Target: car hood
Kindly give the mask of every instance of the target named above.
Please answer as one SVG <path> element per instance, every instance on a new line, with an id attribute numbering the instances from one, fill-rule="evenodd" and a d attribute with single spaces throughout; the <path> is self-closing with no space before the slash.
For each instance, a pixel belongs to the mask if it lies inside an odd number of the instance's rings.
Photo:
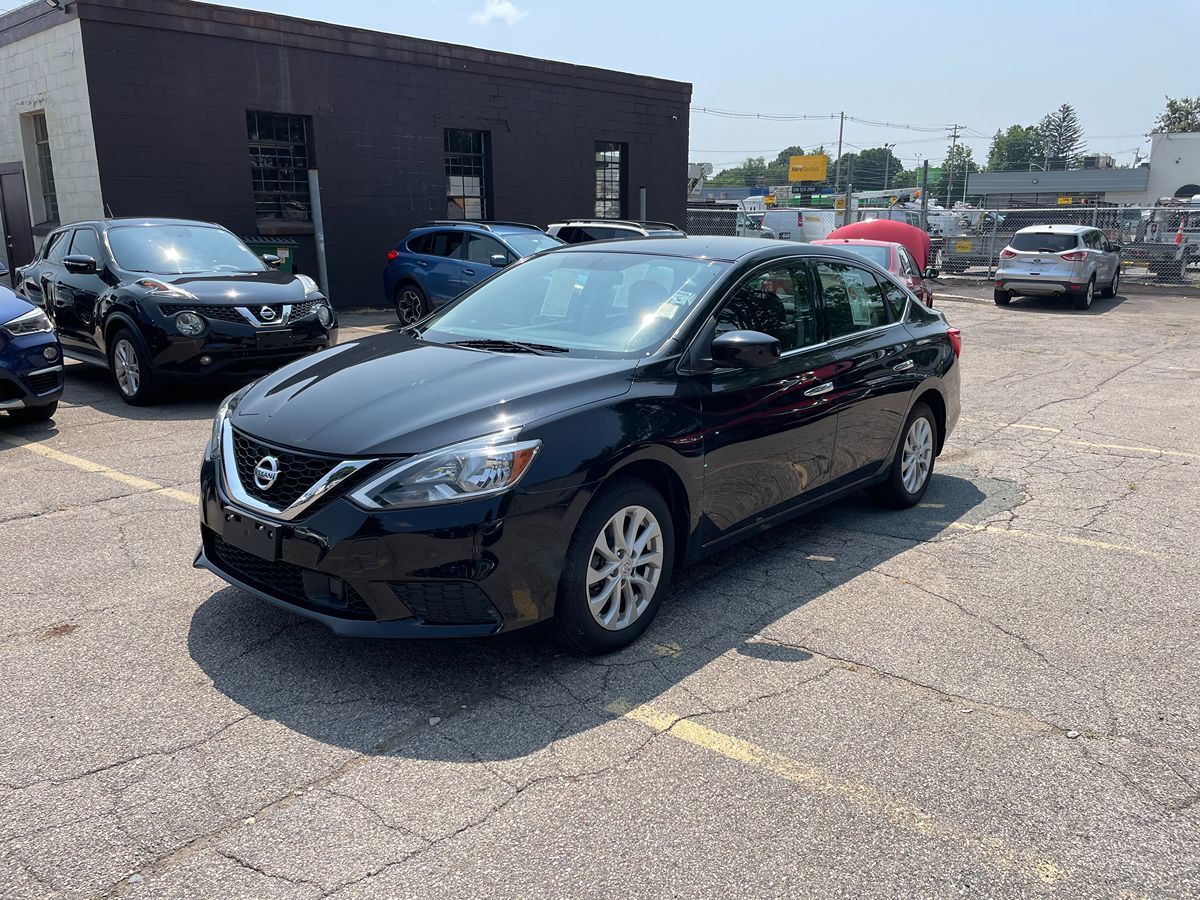
<path id="1" fill-rule="evenodd" d="M 631 388 L 636 360 L 597 360 L 574 357 L 481 351 L 422 342 L 404 334 L 388 334 L 344 344 L 285 367 L 255 383 L 239 404 L 232 418 L 234 426 L 268 443 L 343 457 L 399 456 L 421 452 L 537 420 L 568 409 L 623 394 Z"/>
<path id="2" fill-rule="evenodd" d="M 6 287 L 0 286 L 0 325 L 18 316 L 28 312 L 35 307 Z"/>
<path id="3" fill-rule="evenodd" d="M 142 275 L 137 277 L 147 277 L 180 287 L 204 302 L 223 303 L 234 305 L 288 303 L 297 303 L 305 299 L 305 287 L 296 276 L 273 269 L 262 272 L 215 274 L 189 274 L 169 276 L 153 275 Z"/>

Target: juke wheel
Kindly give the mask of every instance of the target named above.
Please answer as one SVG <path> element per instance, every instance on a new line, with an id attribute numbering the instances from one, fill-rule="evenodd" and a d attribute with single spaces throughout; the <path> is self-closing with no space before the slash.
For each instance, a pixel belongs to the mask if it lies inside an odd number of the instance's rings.
<path id="1" fill-rule="evenodd" d="M 872 496 L 882 504 L 898 509 L 909 508 L 920 502 L 928 487 L 934 468 L 938 427 L 936 419 L 928 405 L 922 402 L 915 405 L 906 422 L 899 445 L 885 480 L 871 489 Z"/>
<path id="2" fill-rule="evenodd" d="M 113 335 L 109 344 L 108 353 L 110 370 L 122 399 L 132 405 L 144 405 L 152 402 L 156 397 L 156 388 L 147 355 L 143 349 L 140 341 L 127 328 L 122 328 Z"/>
<path id="3" fill-rule="evenodd" d="M 581 517 L 568 548 L 556 602 L 554 623 L 560 639 L 572 649 L 587 654 L 609 653 L 629 645 L 644 633 L 656 615 L 670 583 L 674 554 L 674 534 L 670 511 L 661 495 L 647 483 L 637 478 L 622 478 L 601 488 Z"/>

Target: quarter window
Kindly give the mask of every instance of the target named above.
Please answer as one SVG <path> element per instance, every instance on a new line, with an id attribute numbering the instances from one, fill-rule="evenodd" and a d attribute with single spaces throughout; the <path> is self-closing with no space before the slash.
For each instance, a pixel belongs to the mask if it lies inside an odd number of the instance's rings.
<path id="1" fill-rule="evenodd" d="M 818 262 L 816 266 L 817 274 L 821 284 L 828 335 L 831 339 L 886 325 L 888 321 L 883 294 L 873 275 L 856 267 L 837 262 Z"/>
<path id="2" fill-rule="evenodd" d="M 71 243 L 70 254 L 88 256 L 100 263 L 101 259 L 100 250 L 95 230 L 84 227 L 77 229 Z"/>
<path id="3" fill-rule="evenodd" d="M 247 112 L 247 128 L 256 218 L 260 220 L 311 222 L 311 201 L 308 179 L 311 123 L 308 117 L 269 113 Z"/>
<path id="4" fill-rule="evenodd" d="M 624 184 L 626 180 L 628 145 L 624 143 L 596 141 L 595 146 L 595 216 L 602 218 L 624 218 L 626 214 Z"/>
<path id="5" fill-rule="evenodd" d="M 779 340 L 782 353 L 818 342 L 814 304 L 805 270 L 801 267 L 779 266 L 764 270 L 739 287 L 718 315 L 716 335 L 736 330 L 751 330 L 771 335 Z"/>
<path id="6" fill-rule="evenodd" d="M 490 136 L 488 132 L 456 129 L 444 129 L 444 169 L 446 180 L 447 218 L 458 220 L 481 220 L 490 216 Z"/>

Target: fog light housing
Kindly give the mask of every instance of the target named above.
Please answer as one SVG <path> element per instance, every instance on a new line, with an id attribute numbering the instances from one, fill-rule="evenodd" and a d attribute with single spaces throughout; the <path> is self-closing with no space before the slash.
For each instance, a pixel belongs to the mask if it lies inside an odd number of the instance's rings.
<path id="1" fill-rule="evenodd" d="M 333 318 L 332 311 L 328 305 L 322 304 L 318 304 L 315 311 L 318 321 L 322 327 L 326 328 L 330 327 Z"/>
<path id="2" fill-rule="evenodd" d="M 205 329 L 205 320 L 195 312 L 187 311 L 179 313 L 175 318 L 175 325 L 180 334 L 186 336 L 197 336 L 203 333 Z"/>
<path id="3" fill-rule="evenodd" d="M 206 366 L 210 365 L 213 361 L 213 358 L 209 355 L 204 355 L 200 357 L 199 361 L 201 365 Z"/>
<path id="4" fill-rule="evenodd" d="M 43 353 L 44 358 L 48 361 L 53 361 L 57 359 L 59 355 L 58 347 L 54 345 L 49 345 L 44 348 Z"/>

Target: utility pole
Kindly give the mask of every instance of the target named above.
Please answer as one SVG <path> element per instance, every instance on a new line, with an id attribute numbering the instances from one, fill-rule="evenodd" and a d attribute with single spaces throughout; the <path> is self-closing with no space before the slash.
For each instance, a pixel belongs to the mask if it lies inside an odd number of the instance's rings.
<path id="1" fill-rule="evenodd" d="M 843 134 L 844 122 L 844 111 L 840 113 L 839 124 L 839 131 L 837 155 L 835 162 L 835 195 L 840 187 L 840 170 L 842 155 Z"/>
<path id="2" fill-rule="evenodd" d="M 923 162 L 921 189 L 920 228 L 924 231 L 928 231 L 928 186 L 929 164 L 928 159 Z"/>
<path id="3" fill-rule="evenodd" d="M 885 143 L 883 146 L 885 151 L 885 168 L 882 189 L 886 191 L 888 187 L 891 151 L 897 144 L 889 144 Z"/>
<path id="4" fill-rule="evenodd" d="M 949 166 L 948 179 L 946 198 L 946 207 L 952 207 L 953 185 L 953 167 L 954 153 L 958 139 L 960 126 L 956 124 L 952 126 L 952 139 L 948 156 Z"/>
<path id="5" fill-rule="evenodd" d="M 853 177 L 854 158 L 852 156 L 847 162 L 847 178 L 844 196 L 844 206 L 842 224 L 846 225 L 851 223 L 852 205 Z"/>

